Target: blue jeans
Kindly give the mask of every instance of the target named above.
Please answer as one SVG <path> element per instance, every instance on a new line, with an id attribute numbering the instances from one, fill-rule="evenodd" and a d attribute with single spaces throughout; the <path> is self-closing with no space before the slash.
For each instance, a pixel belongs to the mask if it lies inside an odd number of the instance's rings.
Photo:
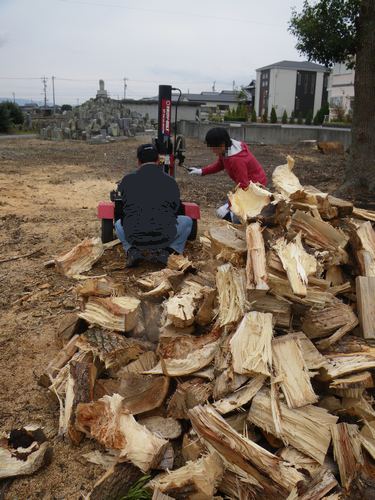
<path id="1" fill-rule="evenodd" d="M 182 254 L 184 250 L 186 242 L 190 234 L 192 228 L 193 222 L 191 218 L 180 214 L 177 218 L 177 232 L 176 237 L 173 242 L 168 246 L 178 253 Z M 124 230 L 120 219 L 115 222 L 115 231 L 124 248 L 126 253 L 132 245 L 126 240 Z"/>

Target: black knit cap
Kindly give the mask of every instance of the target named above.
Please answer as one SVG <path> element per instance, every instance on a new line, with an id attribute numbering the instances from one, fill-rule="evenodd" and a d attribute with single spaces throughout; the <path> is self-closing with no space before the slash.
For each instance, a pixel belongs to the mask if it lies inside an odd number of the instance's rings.
<path id="1" fill-rule="evenodd" d="M 159 155 L 157 150 L 155 146 L 152 144 L 143 144 L 138 147 L 137 152 L 137 158 L 141 164 L 155 162 L 157 161 Z"/>

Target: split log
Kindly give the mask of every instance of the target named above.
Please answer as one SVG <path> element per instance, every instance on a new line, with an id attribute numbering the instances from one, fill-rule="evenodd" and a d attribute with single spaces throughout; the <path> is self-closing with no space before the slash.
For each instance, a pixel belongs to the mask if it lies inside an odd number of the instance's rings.
<path id="1" fill-rule="evenodd" d="M 336 286 L 341 285 L 346 282 L 345 281 L 345 280 L 341 266 L 333 265 L 334 266 L 329 266 L 326 272 L 326 276 L 325 277 L 326 281 L 328 281 L 331 286 Z"/>
<path id="2" fill-rule="evenodd" d="M 344 146 L 341 142 L 337 141 L 321 141 L 317 143 L 317 146 L 320 152 L 324 154 L 344 154 Z"/>
<path id="3" fill-rule="evenodd" d="M 194 378 L 185 382 L 179 383 L 175 392 L 170 399 L 168 406 L 168 415 L 177 419 L 188 419 L 188 411 L 197 405 L 206 403 L 212 394 L 212 384 L 203 382 L 203 380 L 198 378 Z"/>
<path id="4" fill-rule="evenodd" d="M 352 482 L 359 472 L 361 465 L 363 465 L 363 458 L 361 448 L 361 443 L 359 437 L 358 426 L 345 423 L 340 423 L 332 426 L 331 429 L 334 453 L 334 457 L 338 464 L 342 486 L 348 491 Z"/>
<path id="5" fill-rule="evenodd" d="M 245 264 L 247 250 L 244 233 L 240 233 L 233 227 L 228 224 L 216 225 L 209 228 L 207 235 L 207 237 L 210 243 L 210 251 L 217 259 L 221 259 L 234 265 L 241 266 Z"/>
<path id="6" fill-rule="evenodd" d="M 301 348 L 303 358 L 309 371 L 311 377 L 315 376 L 319 371 L 319 370 L 327 365 L 327 361 L 325 357 L 317 350 L 315 346 L 309 338 L 302 332 L 294 332 L 293 335 L 294 337 L 298 338 L 300 348 Z"/>
<path id="7" fill-rule="evenodd" d="M 290 409 L 285 404 L 280 401 L 279 406 L 281 425 L 281 432 L 277 433 L 272 413 L 272 403 L 269 391 L 261 390 L 253 399 L 248 418 L 254 424 L 274 435 L 282 439 L 285 444 L 289 444 L 306 455 L 316 460 L 319 464 L 323 464 L 331 439 L 330 427 L 338 421 L 338 417 L 329 414 L 327 410 L 312 405 L 308 405 L 302 408 Z"/>
<path id="8" fill-rule="evenodd" d="M 195 321 L 198 325 L 203 326 L 209 325 L 213 320 L 216 315 L 215 302 L 217 294 L 216 289 L 211 287 L 206 286 L 202 288 L 203 300 L 202 300 L 195 316 Z"/>
<path id="9" fill-rule="evenodd" d="M 161 297 L 167 295 L 183 278 L 183 271 L 172 269 L 166 268 L 161 270 L 144 275 L 137 279 L 136 283 L 142 288 L 146 290 L 142 295 L 144 297 Z"/>
<path id="10" fill-rule="evenodd" d="M 356 281 L 357 306 L 358 308 L 361 336 L 365 339 L 375 339 L 375 276 L 373 277 L 357 276 Z"/>
<path id="11" fill-rule="evenodd" d="M 316 273 L 317 271 L 317 262 L 314 256 L 311 255 L 306 252 L 302 244 L 301 237 L 301 233 L 298 233 L 294 240 L 287 243 L 284 238 L 279 239 L 273 247 L 281 261 L 284 268 L 287 274 L 288 279 L 294 294 L 305 297 L 307 292 L 308 277 Z"/>
<path id="12" fill-rule="evenodd" d="M 215 453 L 212 453 L 207 456 L 199 459 L 193 462 L 189 462 L 184 466 L 180 468 L 158 476 L 151 480 L 149 484 L 153 489 L 156 488 L 165 494 L 172 495 L 172 498 L 182 498 L 192 500 L 211 500 L 213 497 L 222 478 L 224 470 L 222 462 L 219 456 Z"/>
<path id="13" fill-rule="evenodd" d="M 180 376 L 192 374 L 209 365 L 214 358 L 216 352 L 219 348 L 221 341 L 221 330 L 216 328 L 207 334 L 199 336 L 187 335 L 182 335 L 170 338 L 165 342 L 159 346 L 159 354 L 161 359 L 157 366 L 152 369 L 143 373 L 150 374 L 163 374 L 171 376 Z"/>
<path id="14" fill-rule="evenodd" d="M 94 500 L 113 499 L 124 498 L 136 481 L 137 481 L 142 477 L 143 473 L 139 468 L 130 463 L 119 463 L 109 468 L 99 479 L 95 484 L 92 490 L 88 496 L 88 500 Z"/>
<path id="15" fill-rule="evenodd" d="M 360 433 L 359 438 L 363 448 L 369 453 L 371 457 L 375 460 L 375 421 L 369 421 L 371 422 L 366 422 Z"/>
<path id="16" fill-rule="evenodd" d="M 95 398 L 98 399 L 106 395 L 111 396 L 118 393 L 123 399 L 122 404 L 123 408 L 135 415 L 147 412 L 161 406 L 167 395 L 169 387 L 169 378 L 162 376 L 149 376 L 133 373 L 124 373 L 121 379 L 104 379 L 98 380 L 95 386 Z"/>
<path id="17" fill-rule="evenodd" d="M 307 471 L 310 475 L 312 477 L 321 470 L 321 465 L 313 459 L 302 453 L 296 449 L 291 446 L 288 446 L 278 451 L 278 455 L 286 461 L 294 465 L 296 469 L 302 472 Z"/>
<path id="18" fill-rule="evenodd" d="M 169 256 L 167 264 L 167 268 L 172 270 L 185 272 L 193 267 L 193 263 L 185 256 L 181 254 L 173 254 Z"/>
<path id="19" fill-rule="evenodd" d="M 187 433 L 185 433 L 183 437 L 181 453 L 185 461 L 196 461 L 207 451 L 199 439 L 196 433 L 192 429 Z"/>
<path id="20" fill-rule="evenodd" d="M 59 324 L 56 334 L 57 339 L 64 345 L 68 343 L 73 336 L 84 332 L 88 326 L 86 322 L 80 318 L 76 312 L 66 313 L 63 318 Z"/>
<path id="21" fill-rule="evenodd" d="M 370 421 L 375 420 L 375 410 L 373 406 L 373 400 L 364 393 L 360 398 L 348 398 L 346 397 L 342 399 L 341 404 L 339 411 L 346 414 L 351 415 L 360 419 Z"/>
<path id="22" fill-rule="evenodd" d="M 106 277 L 101 278 L 95 278 L 86 280 L 84 283 L 79 284 L 76 288 L 76 292 L 78 296 L 85 298 L 92 296 L 103 297 L 116 296 L 120 296 L 124 294 L 123 285 L 116 283 L 110 278 Z"/>
<path id="23" fill-rule="evenodd" d="M 349 238 L 344 232 L 339 229 L 334 228 L 331 224 L 299 210 L 297 210 L 292 217 L 290 229 L 296 233 L 302 232 L 302 235 L 306 244 L 315 249 L 330 253 L 330 264 L 337 264 L 346 263 L 348 260 L 348 256 L 345 250 Z"/>
<path id="24" fill-rule="evenodd" d="M 146 472 L 157 465 L 162 457 L 168 442 L 163 439 L 158 437 L 143 426 L 137 423 L 132 415 L 124 413 L 123 403 L 122 405 L 123 398 L 117 393 L 112 396 L 105 396 L 101 399 L 93 403 L 82 403 L 78 405 L 76 416 L 77 429 L 96 439 L 99 443 L 109 449 L 118 450 L 120 459 L 130 461 L 144 472 Z"/>
<path id="25" fill-rule="evenodd" d="M 374 387 L 374 383 L 372 375 L 370 371 L 363 371 L 365 372 L 346 376 L 348 377 L 338 378 L 334 380 L 330 383 L 329 387 L 338 397 L 354 398 L 360 399 L 365 389 Z"/>
<path id="26" fill-rule="evenodd" d="M 129 332 L 135 328 L 139 319 L 140 307 L 140 302 L 136 297 L 124 296 L 122 297 L 101 298 L 90 297 L 84 307 L 84 311 L 79 314 L 80 318 L 85 319 L 88 323 L 112 330 L 123 332 Z"/>
<path id="27" fill-rule="evenodd" d="M 95 450 L 81 455 L 89 462 L 100 466 L 107 470 L 118 462 L 118 457 L 115 455 L 107 453 L 103 453 L 98 450 Z"/>
<path id="28" fill-rule="evenodd" d="M 210 405 L 204 407 L 198 405 L 189 412 L 192 425 L 194 429 L 203 441 L 209 445 L 210 449 L 215 449 L 223 459 L 226 467 L 230 469 L 237 468 L 251 476 L 264 487 L 266 477 L 272 478 L 273 484 L 269 484 L 269 488 L 273 486 L 282 495 L 289 491 L 290 492 L 297 483 L 303 479 L 303 475 L 301 474 L 289 464 L 250 440 L 236 432 Z"/>
<path id="29" fill-rule="evenodd" d="M 257 222 L 248 225 L 246 231 L 247 253 L 246 273 L 247 285 L 247 289 L 264 290 L 268 290 L 266 265 L 265 248 L 260 224 Z"/>
<path id="30" fill-rule="evenodd" d="M 0 479 L 34 474 L 33 473 L 48 463 L 50 451 L 44 435 L 40 428 L 33 426 L 25 426 L 24 428 L 11 430 L 5 437 L 2 437 L 0 445 L 0 461 L 1 465 L 0 472 Z"/>
<path id="31" fill-rule="evenodd" d="M 272 182 L 274 187 L 285 199 L 289 199 L 293 195 L 297 195 L 303 193 L 303 188 L 297 176 L 293 172 L 295 162 L 293 158 L 288 155 L 287 158 L 287 163 L 279 166 L 275 168 L 272 174 Z"/>
<path id="32" fill-rule="evenodd" d="M 355 237 L 353 239 L 356 257 L 359 265 L 361 276 L 375 277 L 375 232 L 370 221 L 356 225 Z"/>
<path id="33" fill-rule="evenodd" d="M 268 500 L 270 497 L 265 494 L 259 484 L 255 484 L 250 482 L 246 474 L 240 475 L 226 469 L 224 473 L 222 481 L 219 487 L 219 491 L 231 499 L 246 500 Z"/>
<path id="34" fill-rule="evenodd" d="M 140 374 L 146 371 L 151 369 L 156 366 L 158 359 L 156 355 L 153 351 L 147 351 L 142 354 L 134 361 L 121 368 L 116 374 L 115 378 L 121 379 L 125 373 L 129 373 Z"/>
<path id="35" fill-rule="evenodd" d="M 165 493 L 160 492 L 160 490 L 156 488 L 153 493 L 152 500 L 174 500 L 173 498 L 169 496 L 164 494 Z"/>
<path id="36" fill-rule="evenodd" d="M 262 212 L 263 208 L 269 205 L 272 196 L 269 191 L 257 184 L 250 182 L 249 186 L 245 189 L 237 187 L 234 193 L 231 192 L 227 194 L 231 205 L 231 211 L 236 215 L 244 222 L 255 218 Z"/>
<path id="37" fill-rule="evenodd" d="M 288 500 L 316 500 L 325 499 L 338 500 L 342 497 L 332 495 L 327 498 L 326 494 L 338 485 L 337 481 L 331 471 L 321 467 L 317 473 L 312 478 L 312 479 L 299 486 L 298 485 L 288 498 Z"/>
<path id="38" fill-rule="evenodd" d="M 93 238 L 89 239 L 86 239 L 72 249 L 68 253 L 60 255 L 55 258 L 55 265 L 57 270 L 62 274 L 69 277 L 73 277 L 82 273 L 90 270 L 94 263 L 97 262 L 104 252 L 103 244 L 99 238 Z"/>
<path id="39" fill-rule="evenodd" d="M 72 361 L 69 367 L 70 371 L 66 387 L 66 392 L 64 410 L 60 415 L 59 434 L 68 437 L 72 444 L 77 446 L 82 440 L 84 435 L 76 429 L 75 423 L 76 419 L 75 413 L 79 403 L 90 403 L 94 398 L 94 388 L 97 371 L 95 366 L 92 359 L 81 361 Z"/>
<path id="40" fill-rule="evenodd" d="M 71 360 L 73 356 L 78 350 L 77 342 L 79 338 L 79 335 L 75 334 L 69 341 L 57 354 L 50 362 L 45 370 L 41 376 L 39 380 L 39 384 L 45 387 L 47 387 L 51 385 L 61 369 Z"/>
<path id="41" fill-rule="evenodd" d="M 272 359 L 276 378 L 280 379 L 280 386 L 289 408 L 297 408 L 317 402 L 318 398 L 311 385 L 310 379 L 307 366 L 304 360 L 298 337 L 291 335 L 275 338 L 272 342 Z"/>
<path id="42" fill-rule="evenodd" d="M 373 222 L 375 222 L 375 211 L 372 211 L 355 207 L 353 209 L 353 215 L 356 217 Z"/>
<path id="43" fill-rule="evenodd" d="M 165 306 L 167 318 L 173 325 L 179 328 L 184 328 L 190 326 L 194 323 L 198 308 L 203 300 L 204 298 L 204 292 L 203 287 L 193 282 L 185 281 L 184 286 L 180 292 L 167 300 Z"/>
<path id="44" fill-rule="evenodd" d="M 169 417 L 167 418 L 159 416 L 151 416 L 138 419 L 138 423 L 146 427 L 150 431 L 160 437 L 166 439 L 176 439 L 181 435 L 182 431 L 181 425 L 178 421 L 173 418 Z"/>
<path id="45" fill-rule="evenodd" d="M 232 338 L 230 342 L 230 346 L 235 373 L 252 375 L 263 374 L 269 377 L 272 364 L 272 354 L 271 343 L 273 334 L 272 325 L 272 315 L 269 313 L 260 313 L 255 311 L 251 311 L 245 315 Z"/>
<path id="46" fill-rule="evenodd" d="M 267 312 L 272 313 L 273 325 L 282 328 L 289 329 L 291 324 L 292 312 L 291 302 L 281 297 L 275 297 L 269 294 L 264 295 L 260 295 L 256 292 L 251 292 L 248 297 L 251 304 L 251 309 L 256 311 L 265 313 Z"/>
<path id="47" fill-rule="evenodd" d="M 348 216 L 352 214 L 354 208 L 352 203 L 350 201 L 341 199 L 333 196 L 332 195 L 328 195 L 328 200 L 331 206 L 335 207 L 338 209 L 339 217 L 344 217 Z"/>
<path id="48" fill-rule="evenodd" d="M 226 368 L 215 378 L 214 383 L 213 396 L 215 400 L 221 399 L 233 393 L 242 386 L 246 383 L 249 377 L 246 375 L 241 375 L 234 372 L 232 364 Z"/>
<path id="49" fill-rule="evenodd" d="M 103 362 L 106 369 L 116 370 L 127 364 L 131 361 L 136 360 L 142 354 L 150 349 L 149 344 L 136 339 L 128 338 L 115 332 L 101 330 L 97 328 L 91 328 L 81 335 L 76 341 L 76 345 L 82 352 L 90 352 L 102 362 Z"/>
<path id="50" fill-rule="evenodd" d="M 320 349 L 327 349 L 356 327 L 358 324 L 358 320 L 351 307 L 336 299 L 333 303 L 322 309 L 316 310 L 312 308 L 306 314 L 303 319 L 302 326 L 302 331 L 311 339 L 313 339 L 330 336 L 316 343 Z"/>
<path id="51" fill-rule="evenodd" d="M 243 406 L 253 399 L 255 395 L 262 387 L 266 379 L 266 375 L 260 374 L 235 392 L 228 396 L 214 403 L 213 404 L 214 409 L 221 414 L 225 414 Z"/>
<path id="52" fill-rule="evenodd" d="M 216 283 L 218 292 L 219 310 L 218 320 L 221 327 L 222 326 L 237 322 L 245 313 L 248 307 L 248 304 L 246 296 L 246 278 L 245 271 L 241 269 L 236 269 L 229 263 L 219 266 L 216 277 Z"/>
<path id="53" fill-rule="evenodd" d="M 350 374 L 367 370 L 375 369 L 375 354 L 370 352 L 360 352 L 356 353 L 346 353 L 342 354 L 338 353 L 326 353 L 327 364 L 323 369 L 322 380 L 326 380 L 328 381 L 349 375 Z"/>

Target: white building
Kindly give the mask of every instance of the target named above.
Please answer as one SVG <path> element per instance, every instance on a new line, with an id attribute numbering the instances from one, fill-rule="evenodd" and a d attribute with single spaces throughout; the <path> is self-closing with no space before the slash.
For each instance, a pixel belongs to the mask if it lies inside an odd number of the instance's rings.
<path id="1" fill-rule="evenodd" d="M 304 116 L 311 111 L 314 116 L 327 99 L 327 91 L 329 71 L 323 66 L 311 62 L 285 61 L 281 61 L 276 63 L 257 69 L 255 103 L 255 108 L 258 116 L 262 116 L 265 110 L 271 112 L 272 107 L 274 107 L 279 118 L 283 115 L 285 109 L 289 117 L 294 110 L 297 117 L 300 112 Z"/>
<path id="2" fill-rule="evenodd" d="M 352 112 L 354 100 L 354 87 L 355 71 L 352 69 L 348 69 L 345 63 L 336 63 L 333 68 L 329 79 L 328 92 L 328 100 L 330 108 L 330 115 L 334 115 L 337 114 L 337 109 L 340 108 L 344 114 L 349 114 Z"/>

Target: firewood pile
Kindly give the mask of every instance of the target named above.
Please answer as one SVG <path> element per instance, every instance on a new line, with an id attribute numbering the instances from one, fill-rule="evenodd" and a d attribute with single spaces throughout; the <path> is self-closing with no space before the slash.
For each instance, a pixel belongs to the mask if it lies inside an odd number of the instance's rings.
<path id="1" fill-rule="evenodd" d="M 238 189 L 229 194 L 232 209 L 242 221 L 240 225 L 218 222 L 201 237 L 202 254 L 196 263 L 183 256 L 170 256 L 167 268 L 141 275 L 135 282 L 137 293 L 131 293 L 108 276 L 82 280 L 75 290 L 79 312 L 70 316 L 59 336 L 64 345 L 41 379 L 60 403 L 59 434 L 76 446 L 89 437 L 98 443 L 98 450 L 86 458 L 107 468 L 88 498 L 121 498 L 142 475 L 151 475 L 146 485 L 154 499 L 315 499 L 366 498 L 375 484 L 375 411 L 373 406 L 375 357 L 375 233 L 372 225 L 375 213 L 353 207 L 351 203 L 326 194 L 310 186 L 302 186 L 293 172 L 294 160 L 288 156 L 288 163 L 274 169 L 273 192 L 252 183 L 247 190 Z M 56 260 L 57 270 L 68 276 L 78 276 L 103 254 L 101 242 L 90 240 Z"/>

